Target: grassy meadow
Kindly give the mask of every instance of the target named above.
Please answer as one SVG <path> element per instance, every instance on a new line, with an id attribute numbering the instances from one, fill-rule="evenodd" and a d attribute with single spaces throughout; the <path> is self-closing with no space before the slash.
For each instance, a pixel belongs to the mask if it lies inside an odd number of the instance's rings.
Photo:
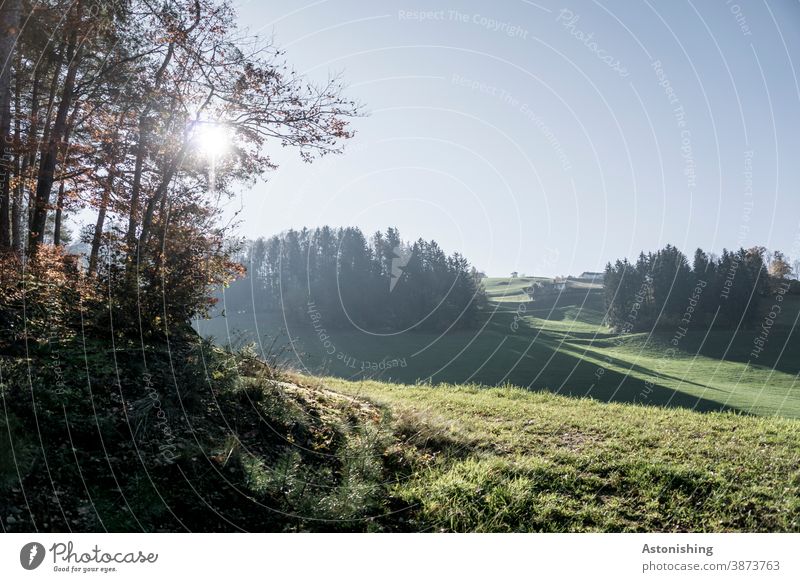
<path id="1" fill-rule="evenodd" d="M 293 344 L 336 348 L 317 368 L 298 373 L 276 364 L 300 368 L 312 355 L 280 352 L 281 341 L 260 335 L 265 354 L 247 347 L 229 351 L 190 332 L 148 349 L 146 377 L 138 361 L 139 347 L 119 342 L 112 352 L 78 337 L 26 354 L 5 354 L 0 359 L 6 415 L 0 422 L 0 510 L 7 515 L 6 531 L 411 531 L 500 532 L 523 531 L 800 531 L 800 424 L 791 358 L 796 356 L 789 316 L 775 325 L 762 358 L 773 358 L 776 366 L 745 368 L 752 333 L 686 336 L 672 358 L 666 358 L 671 332 L 617 336 L 604 327 L 601 291 L 593 286 L 569 288 L 559 296 L 528 301 L 518 283 L 493 285 L 489 280 L 490 299 L 482 329 L 468 333 L 378 335 L 310 329 L 292 333 Z M 49 467 L 57 467 L 61 513 L 53 513 L 52 476 L 39 451 L 46 451 Z M 383 369 L 354 371 L 355 361 L 406 362 Z M 229 314 L 198 325 L 230 326 L 233 339 L 235 318 Z M 247 314 L 236 314 L 243 326 L 242 342 L 257 335 L 246 328 Z M 268 330 L 270 319 L 251 318 Z"/>
<path id="2" fill-rule="evenodd" d="M 389 411 L 400 452 L 419 460 L 414 471 L 388 485 L 389 494 L 410 510 L 412 530 L 500 532 L 521 531 L 797 531 L 800 526 L 800 425 L 794 420 L 746 417 L 733 413 L 700 413 L 692 411 L 597 402 L 511 388 L 491 388 L 475 385 L 401 385 L 372 381 L 350 382 L 328 377 L 321 382 L 333 390 L 375 403 Z"/>
<path id="3" fill-rule="evenodd" d="M 754 362 L 747 363 L 759 330 L 719 331 L 690 331 L 673 347 L 674 330 L 616 335 L 603 325 L 604 309 L 601 287 L 589 284 L 572 284 L 559 294 L 530 301 L 524 291 L 536 278 L 488 278 L 484 282 L 489 301 L 483 321 L 477 330 L 451 332 L 442 334 L 417 332 L 386 334 L 370 331 L 325 329 L 323 320 L 316 330 L 311 322 L 287 323 L 279 313 L 229 313 L 196 323 L 201 334 L 213 336 L 219 344 L 239 344 L 255 340 L 263 353 L 285 350 L 281 357 L 293 368 L 308 374 L 337 376 L 346 379 L 372 379 L 411 384 L 417 382 L 463 384 L 510 385 L 596 400 L 689 408 L 702 411 L 732 410 L 748 414 L 800 418 L 800 390 L 796 382 L 800 366 L 800 342 L 793 332 L 800 304 L 797 296 L 788 296 L 763 352 Z"/>

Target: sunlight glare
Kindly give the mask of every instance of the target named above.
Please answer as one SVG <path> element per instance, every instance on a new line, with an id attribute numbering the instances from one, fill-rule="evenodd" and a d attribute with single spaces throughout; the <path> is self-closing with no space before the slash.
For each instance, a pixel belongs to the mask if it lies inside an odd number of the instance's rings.
<path id="1" fill-rule="evenodd" d="M 215 123 L 203 123 L 198 128 L 196 132 L 195 139 L 196 146 L 201 153 L 212 159 L 216 159 L 228 151 L 230 144 L 230 136 L 228 130 L 224 125 Z"/>

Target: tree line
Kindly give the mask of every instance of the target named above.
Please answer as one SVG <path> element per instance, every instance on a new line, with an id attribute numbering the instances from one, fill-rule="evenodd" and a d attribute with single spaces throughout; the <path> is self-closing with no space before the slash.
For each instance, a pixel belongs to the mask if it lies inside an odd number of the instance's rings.
<path id="1" fill-rule="evenodd" d="M 769 252 L 763 247 L 741 248 L 735 251 L 724 250 L 719 257 L 697 248 L 691 263 L 683 253 L 671 244 L 655 252 L 641 253 L 635 262 L 622 259 L 606 265 L 604 282 L 607 324 L 624 333 L 653 329 L 659 327 L 706 328 L 710 326 L 728 329 L 752 326 L 759 315 L 762 300 L 772 295 L 799 291 L 797 282 L 791 279 L 792 269 L 786 256 L 780 251 Z"/>
<path id="2" fill-rule="evenodd" d="M 442 330 L 475 327 L 484 298 L 480 275 L 460 253 L 447 255 L 435 241 L 418 240 L 412 243 L 404 242 L 395 227 L 367 238 L 358 227 L 336 228 L 326 226 L 312 229 L 292 230 L 267 238 L 260 238 L 247 244 L 239 260 L 247 267 L 248 276 L 232 283 L 225 291 L 225 308 L 228 313 L 254 310 L 279 312 L 295 321 L 307 321 L 310 313 L 319 313 L 327 327 L 357 326 L 372 331 L 396 331 L 409 329 Z"/>
<path id="3" fill-rule="evenodd" d="M 52 280 L 53 269 L 70 274 L 82 266 L 76 257 L 65 256 L 69 217 L 89 221 L 78 234 L 88 250 L 81 283 L 100 290 L 115 290 L 110 302 L 122 320 L 131 315 L 132 330 L 181 323 L 209 307 L 211 287 L 239 274 L 225 243 L 227 230 L 220 221 L 218 200 L 230 195 L 233 183 L 251 182 L 275 167 L 267 148 L 293 147 L 305 161 L 340 149 L 343 141 L 352 136 L 346 119 L 358 114 L 357 104 L 342 97 L 336 77 L 316 86 L 293 70 L 276 46 L 239 31 L 232 3 L 207 0 L 36 0 L 5 0 L 0 8 L 0 241 L 4 317 L 12 319 L 20 306 L 8 299 L 24 285 L 23 272 Z M 212 160 L 203 149 L 202 136 L 210 127 L 230 142 L 225 155 Z M 65 288 L 78 288 L 77 278 Z"/>

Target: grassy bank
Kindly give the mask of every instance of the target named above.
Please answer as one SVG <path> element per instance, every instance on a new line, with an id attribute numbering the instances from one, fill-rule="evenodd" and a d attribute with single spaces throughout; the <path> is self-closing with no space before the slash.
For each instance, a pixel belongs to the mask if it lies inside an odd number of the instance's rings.
<path id="1" fill-rule="evenodd" d="M 602 403 L 510 388 L 488 388 L 476 386 L 403 386 L 369 381 L 352 383 L 329 377 L 324 384 L 344 393 L 375 402 L 391 411 L 399 441 L 426 453 L 423 464 L 391 487 L 390 493 L 409 505 L 415 529 L 457 531 L 800 531 L 800 421 L 758 418 L 726 413 L 699 413 L 685 410 Z"/>
<path id="2" fill-rule="evenodd" d="M 63 342 L 20 356 L 0 355 L 2 417 L 0 421 L 0 514 L 3 531 L 761 531 L 800 531 L 800 423 L 796 420 L 602 402 L 516 388 L 469 385 L 410 385 L 283 374 L 259 361 L 254 352 L 229 353 L 189 335 L 168 346 L 148 346 L 145 369 L 140 349 L 119 344 L 111 351 L 101 345 Z"/>

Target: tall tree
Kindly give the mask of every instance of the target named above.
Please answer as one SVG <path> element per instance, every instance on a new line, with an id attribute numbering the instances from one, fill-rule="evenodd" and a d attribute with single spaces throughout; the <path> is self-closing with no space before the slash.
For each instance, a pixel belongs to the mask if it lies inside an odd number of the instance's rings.
<path id="1" fill-rule="evenodd" d="M 14 157 L 12 153 L 14 137 L 11 131 L 12 77 L 12 68 L 15 61 L 15 52 L 14 48 L 18 38 L 21 14 L 21 0 L 6 0 L 0 7 L 0 251 L 11 249 L 11 184 L 14 167 Z"/>

